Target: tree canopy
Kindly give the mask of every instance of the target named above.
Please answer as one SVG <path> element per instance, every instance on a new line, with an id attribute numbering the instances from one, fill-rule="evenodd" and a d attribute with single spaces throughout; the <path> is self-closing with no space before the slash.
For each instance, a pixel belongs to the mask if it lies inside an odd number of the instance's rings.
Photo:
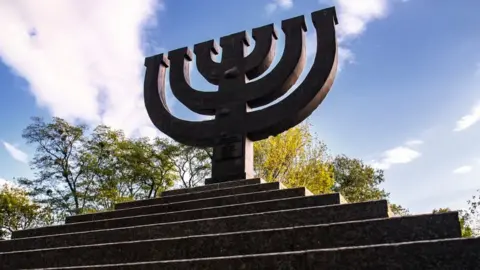
<path id="1" fill-rule="evenodd" d="M 50 209 L 41 206 L 31 201 L 26 192 L 22 189 L 5 185 L 0 186 L 0 239 L 7 239 L 13 231 L 32 228 L 47 225 L 53 222 Z"/>

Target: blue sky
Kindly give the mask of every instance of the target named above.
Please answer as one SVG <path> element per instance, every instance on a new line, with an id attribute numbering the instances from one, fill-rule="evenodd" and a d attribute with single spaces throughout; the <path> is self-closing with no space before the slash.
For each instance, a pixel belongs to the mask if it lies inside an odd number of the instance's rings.
<path id="1" fill-rule="evenodd" d="M 332 154 L 343 153 L 363 160 L 385 170 L 386 182 L 384 186 L 391 194 L 391 199 L 415 212 L 427 212 L 440 207 L 464 208 L 467 201 L 480 186 L 480 64 L 480 16 L 480 2 L 473 0 L 454 1 L 416 0 L 313 0 L 171 1 L 137 0 L 78 1 L 52 0 L 38 1 L 20 0 L 0 2 L 0 86 L 0 181 L 8 181 L 15 177 L 32 175 L 27 162 L 35 152 L 21 137 L 22 129 L 30 123 L 30 116 L 59 116 L 70 121 L 82 121 L 92 125 L 103 123 L 125 130 L 130 136 L 158 136 L 147 116 L 142 102 L 143 57 L 216 38 L 235 32 L 275 22 L 280 33 L 279 22 L 290 17 L 305 14 L 309 24 L 312 11 L 335 5 L 339 16 L 338 35 L 340 47 L 341 68 L 333 88 L 323 103 L 310 118 L 314 130 L 328 145 Z M 187 119 L 200 119 L 171 96 L 169 103 L 177 116 Z M 192 84 L 204 90 L 214 90 L 193 68 Z M 316 50 L 310 26 L 307 38 L 309 51 Z M 280 35 L 277 57 L 281 55 L 283 43 Z"/>

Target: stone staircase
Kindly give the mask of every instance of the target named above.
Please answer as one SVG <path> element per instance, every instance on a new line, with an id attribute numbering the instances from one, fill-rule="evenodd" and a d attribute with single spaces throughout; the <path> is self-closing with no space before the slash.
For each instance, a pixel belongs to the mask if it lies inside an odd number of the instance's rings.
<path id="1" fill-rule="evenodd" d="M 244 180 L 164 192 L 160 198 L 118 204 L 114 211 L 68 217 L 65 225 L 47 227 L 14 232 L 11 241 L 0 241 L 0 269 L 222 269 L 330 269 L 446 269 L 459 270 L 480 269 L 480 239 L 462 239 L 457 212 L 390 218 L 388 204 L 386 200 L 347 204 L 338 193 L 314 196 L 304 188 L 285 189 L 280 183 L 264 183 L 259 179 Z"/>

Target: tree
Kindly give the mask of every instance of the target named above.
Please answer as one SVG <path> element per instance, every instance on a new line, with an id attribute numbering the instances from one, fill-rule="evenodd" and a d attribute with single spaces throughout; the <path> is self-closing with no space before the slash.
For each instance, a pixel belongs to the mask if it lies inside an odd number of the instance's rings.
<path id="1" fill-rule="evenodd" d="M 352 203 L 357 202 L 361 202 L 373 200 L 387 199 L 390 194 L 378 186 L 385 181 L 383 171 L 375 169 L 359 160 L 350 158 L 344 155 L 340 155 L 333 160 L 334 176 L 334 182 L 333 191 L 341 193 L 345 198 L 348 201 Z M 400 210 L 397 206 L 396 210 Z"/>
<path id="2" fill-rule="evenodd" d="M 31 190 L 31 195 L 35 196 L 38 202 L 48 204 L 56 212 L 69 215 L 74 214 L 80 214 L 86 199 L 89 185 L 85 178 L 86 168 L 85 160 L 82 157 L 83 144 L 84 140 L 85 125 L 71 125 L 63 119 L 57 118 L 53 118 L 52 122 L 46 123 L 42 118 L 34 117 L 32 122 L 23 132 L 22 136 L 30 144 L 34 144 L 37 146 L 35 155 L 31 163 L 32 168 L 35 172 L 35 178 L 31 180 L 29 179 L 19 179 L 19 183 L 27 187 Z"/>
<path id="3" fill-rule="evenodd" d="M 177 144 L 173 161 L 174 166 L 179 179 L 178 184 L 183 188 L 189 188 L 197 186 L 204 182 L 205 178 L 210 174 L 211 168 L 211 158 L 212 156 L 211 149 L 204 149 L 185 145 Z"/>
<path id="4" fill-rule="evenodd" d="M 305 186 L 315 194 L 321 194 L 329 192 L 333 184 L 333 169 L 328 160 L 326 145 L 319 140 L 310 133 L 308 123 L 304 123 L 274 137 L 254 143 L 254 165 L 257 176 L 262 178 L 269 182 L 278 181 L 289 187 L 294 187 Z"/>
<path id="5" fill-rule="evenodd" d="M 398 216 L 398 217 L 402 216 L 406 216 L 410 215 L 410 213 L 408 209 L 404 208 L 400 205 L 396 204 L 390 204 L 390 209 L 394 216 Z"/>
<path id="6" fill-rule="evenodd" d="M 472 236 L 480 236 L 480 195 L 474 195 L 471 199 L 467 201 L 467 202 L 469 206 L 468 210 L 462 212 L 465 219 L 465 221 L 472 229 Z M 480 194 L 480 189 L 476 191 Z"/>
<path id="7" fill-rule="evenodd" d="M 474 236 L 474 232 L 473 230 L 468 223 L 468 215 L 463 211 L 459 211 L 459 219 L 462 236 L 463 237 L 470 237 Z M 453 211 L 449 208 L 440 208 L 437 210 L 438 209 L 434 209 L 432 212 L 433 214 L 450 212 Z"/>
<path id="8" fill-rule="evenodd" d="M 13 231 L 27 229 L 51 224 L 53 221 L 50 210 L 47 208 L 42 207 L 38 204 L 32 202 L 28 196 L 26 191 L 21 189 L 8 186 L 7 184 L 0 188 L 0 239 L 8 239 Z"/>
<path id="9" fill-rule="evenodd" d="M 19 183 L 28 189 L 36 202 L 49 205 L 54 212 L 58 220 L 63 220 L 66 216 L 108 209 L 112 209 L 116 203 L 137 199 L 155 198 L 159 193 L 171 187 L 176 177 L 173 156 L 178 147 L 165 140 L 159 139 L 151 140 L 147 138 L 127 138 L 122 131 L 112 129 L 104 125 L 97 126 L 88 137 L 86 125 L 72 125 L 60 118 L 53 118 L 51 122 L 46 122 L 40 118 L 33 118 L 33 122 L 24 131 L 23 136 L 29 143 L 37 146 L 35 156 L 31 164 L 36 176 L 32 179 L 19 178 Z"/>

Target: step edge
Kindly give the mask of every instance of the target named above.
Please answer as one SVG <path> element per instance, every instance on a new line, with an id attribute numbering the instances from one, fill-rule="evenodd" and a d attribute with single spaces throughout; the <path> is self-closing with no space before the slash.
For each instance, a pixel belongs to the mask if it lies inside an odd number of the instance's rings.
<path id="1" fill-rule="evenodd" d="M 123 209 L 117 209 L 95 213 L 82 214 L 76 215 L 74 216 L 86 216 L 93 215 L 101 213 L 115 212 L 120 211 L 128 211 L 132 209 L 146 208 L 151 207 L 156 207 L 159 205 L 165 205 L 178 204 L 182 203 L 199 201 L 208 200 L 215 198 L 215 199 L 222 198 L 230 197 L 243 196 L 248 196 L 254 194 L 272 192 L 276 192 L 290 190 L 298 190 L 302 189 L 306 190 L 306 189 L 302 187 L 297 187 L 299 188 L 293 188 L 274 190 L 270 190 L 255 192 L 246 193 L 231 195 L 221 196 L 217 197 L 203 198 L 194 200 L 186 201 L 175 202 L 162 204 L 157 204 L 145 206 L 135 207 Z"/>
<path id="2" fill-rule="evenodd" d="M 199 194 L 212 192 L 237 189 L 248 187 L 257 186 L 262 186 L 266 185 L 271 186 L 269 185 L 275 186 L 275 184 L 278 184 L 279 189 L 285 189 L 285 186 L 283 185 L 279 182 L 271 182 L 269 183 L 264 183 L 248 185 L 236 187 L 230 187 L 222 189 L 217 189 L 213 190 L 203 191 L 193 193 L 189 193 L 174 195 L 167 196 L 168 198 L 172 198 L 191 195 L 192 194 Z M 157 198 L 153 198 L 141 200 L 126 202 L 115 204 L 115 209 L 117 210 L 116 206 L 119 205 L 124 205 L 133 204 L 137 202 L 148 202 L 158 200 L 167 197 L 159 197 Z M 220 196 L 215 196 L 211 197 L 204 197 L 207 198 L 211 198 L 222 197 Z M 245 193 L 237 193 L 239 194 L 243 194 L 252 193 L 254 192 L 249 192 Z M 124 210 L 122 209 L 118 209 L 119 210 Z M 136 207 L 132 207 L 130 208 L 134 208 Z"/>
<path id="3" fill-rule="evenodd" d="M 163 225 L 170 225 L 182 223 L 190 223 L 206 221 L 224 219 L 244 217 L 258 215 L 273 214 L 278 213 L 298 211 L 303 211 L 315 208 L 315 209 L 319 208 L 338 207 L 340 206 L 345 207 L 352 205 L 368 204 L 372 203 L 382 203 L 381 207 L 389 203 L 385 200 L 379 200 L 375 201 L 363 202 L 358 203 L 346 204 L 327 205 L 317 206 L 313 206 L 297 208 L 292 209 L 278 210 L 256 213 L 252 213 L 239 215 L 227 216 L 207 218 L 202 219 L 188 220 L 177 221 L 173 222 L 157 223 L 122 227 L 106 229 L 95 230 L 75 232 L 69 233 L 51 234 L 38 236 L 17 238 L 11 240 L 30 239 L 44 237 L 49 237 L 61 235 L 80 234 L 89 232 L 108 231 L 138 227 L 145 227 Z M 66 226 L 66 224 L 62 225 L 55 225 L 58 226 Z M 29 230 L 35 230 L 34 228 Z M 47 226 L 50 227 L 55 227 L 53 226 Z"/>
<path id="4" fill-rule="evenodd" d="M 169 195 L 170 192 L 173 193 L 186 190 L 193 190 L 199 188 L 203 188 L 211 185 L 212 189 L 210 190 L 215 190 L 220 189 L 221 185 L 225 183 L 234 182 L 245 182 L 249 183 L 248 181 L 254 182 L 259 181 L 261 182 L 257 183 L 254 184 L 268 183 L 263 179 L 261 178 L 250 178 L 248 179 L 243 179 L 239 180 L 213 184 L 207 185 L 199 186 L 188 188 L 179 188 L 175 189 L 167 190 L 161 193 L 162 197 L 167 197 L 189 193 L 196 193 L 194 192 L 187 192 L 179 194 L 175 194 Z M 230 186 L 233 187 L 238 187 L 250 185 L 252 184 L 244 184 L 246 185 Z M 216 188 L 212 188 L 215 186 L 217 186 Z"/>
<path id="5" fill-rule="evenodd" d="M 331 227 L 352 224 L 365 224 L 373 222 L 381 223 L 398 222 L 401 220 L 419 220 L 424 218 L 433 217 L 437 218 L 437 221 L 446 221 L 454 217 L 458 217 L 458 213 L 455 211 L 452 212 L 423 214 L 399 217 L 392 217 L 376 218 L 361 220 L 354 220 L 348 221 L 306 225 L 296 226 L 290 226 L 278 228 L 272 228 L 252 230 L 218 233 L 214 233 L 194 235 L 150 239 L 136 240 L 111 242 L 83 245 L 70 246 L 46 248 L 1 252 L 0 254 L 6 254 L 26 252 L 32 252 L 50 250 L 54 250 L 76 248 L 83 248 L 93 246 L 98 246 L 117 245 L 132 243 L 169 241 L 200 238 L 218 237 L 232 235 L 253 234 L 263 232 L 273 232 L 305 229 L 323 227 Z M 76 233 L 71 233 L 67 234 L 59 234 L 64 235 L 76 234 Z M 456 239 L 454 238 L 441 238 L 444 239 Z M 78 234 L 87 233 L 87 232 L 77 233 Z M 102 232 L 106 230 L 98 230 Z M 96 231 L 88 231 L 92 233 Z M 396 243 L 388 243 L 392 245 Z M 461 225 L 458 220 L 458 225 Z M 144 227 L 143 225 L 138 227 Z"/>

